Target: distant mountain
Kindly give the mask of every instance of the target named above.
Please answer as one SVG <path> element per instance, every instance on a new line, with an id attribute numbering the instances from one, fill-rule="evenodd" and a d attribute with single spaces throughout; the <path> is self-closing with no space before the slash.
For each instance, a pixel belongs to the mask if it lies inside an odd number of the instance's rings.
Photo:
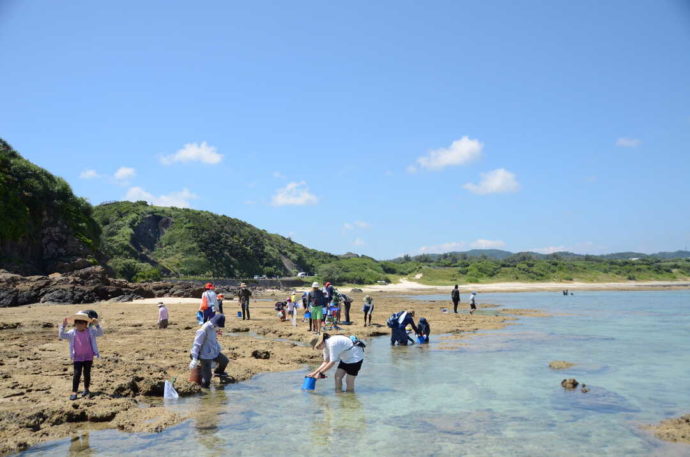
<path id="1" fill-rule="evenodd" d="M 690 258 L 690 251 L 679 250 L 672 252 L 662 252 L 651 254 L 647 254 L 636 252 L 623 252 L 600 255 L 592 255 L 578 254 L 566 251 L 562 251 L 546 254 L 529 251 L 515 253 L 503 250 L 489 249 L 475 249 L 467 251 L 457 251 L 439 254 L 439 253 L 422 254 L 415 256 L 406 256 L 400 257 L 390 260 L 392 262 L 416 261 L 425 262 L 434 262 L 443 259 L 447 259 L 455 261 L 460 259 L 477 258 L 485 258 L 493 260 L 502 260 L 514 257 L 528 257 L 536 259 L 543 259 L 556 258 L 574 260 L 592 258 L 598 258 L 612 260 L 627 260 L 639 258 L 677 259 Z"/>
<path id="2" fill-rule="evenodd" d="M 67 182 L 25 159 L 6 142 L 0 138 L 0 268 L 24 275 L 72 271 L 97 264 L 103 260 L 99 247 L 100 239 L 100 228 L 92 216 L 92 206 L 85 200 L 75 196 Z"/>
<path id="3" fill-rule="evenodd" d="M 102 244 L 104 251 L 110 258 L 108 265 L 124 278 L 149 279 L 149 276 L 171 275 L 215 277 L 248 277 L 259 274 L 265 274 L 269 276 L 295 274 L 301 271 L 315 271 L 317 266 L 338 259 L 333 255 L 308 248 L 279 235 L 269 233 L 240 220 L 204 211 L 177 208 L 150 206 L 145 201 L 135 202 L 118 202 L 99 205 L 94 210 L 94 216 L 103 229 Z"/>

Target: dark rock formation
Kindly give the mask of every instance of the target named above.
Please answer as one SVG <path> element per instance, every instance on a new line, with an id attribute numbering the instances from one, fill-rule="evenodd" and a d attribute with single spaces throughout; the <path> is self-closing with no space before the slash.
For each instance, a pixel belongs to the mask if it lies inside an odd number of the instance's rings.
<path id="1" fill-rule="evenodd" d="M 572 378 L 567 378 L 569 379 L 563 379 L 561 382 L 561 386 L 564 388 L 569 390 L 576 389 L 579 384 L 579 383 L 576 379 Z"/>
<path id="2" fill-rule="evenodd" d="M 55 273 L 48 276 L 23 276 L 0 270 L 0 307 L 17 306 L 35 303 L 58 303 L 73 304 L 90 303 L 108 300 L 122 302 L 142 298 L 150 298 L 168 296 L 200 298 L 203 291 L 202 285 L 189 282 L 178 282 L 130 283 L 126 281 L 108 278 L 105 268 L 98 266 L 92 266 L 74 272 L 69 275 Z"/>

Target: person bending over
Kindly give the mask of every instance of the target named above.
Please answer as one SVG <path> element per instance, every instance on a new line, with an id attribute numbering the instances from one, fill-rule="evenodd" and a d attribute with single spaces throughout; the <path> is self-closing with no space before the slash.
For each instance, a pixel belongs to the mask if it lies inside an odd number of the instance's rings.
<path id="1" fill-rule="evenodd" d="M 345 379 L 345 391 L 350 392 L 354 392 L 355 388 L 355 381 L 363 363 L 364 353 L 363 347 L 355 342 L 349 337 L 342 335 L 332 335 L 324 333 L 319 336 L 312 339 L 310 343 L 313 349 L 319 350 L 323 350 L 323 363 L 315 370 L 307 375 L 309 377 L 317 378 L 325 377 L 325 373 L 337 363 L 338 365 L 335 375 L 335 392 L 343 392 L 343 379 Z"/>

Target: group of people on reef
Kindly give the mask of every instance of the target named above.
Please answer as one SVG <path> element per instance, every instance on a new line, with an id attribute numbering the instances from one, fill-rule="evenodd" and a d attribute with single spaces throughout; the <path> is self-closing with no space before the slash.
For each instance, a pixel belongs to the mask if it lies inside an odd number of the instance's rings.
<path id="1" fill-rule="evenodd" d="M 323 351 L 323 363 L 306 376 L 316 378 L 326 378 L 325 373 L 338 362 L 335 377 L 336 391 L 353 391 L 356 378 L 362 366 L 365 344 L 354 336 L 332 335 L 322 330 L 327 329 L 341 330 L 339 325 L 351 325 L 350 314 L 352 298 L 340 292 L 328 281 L 322 288 L 318 282 L 314 282 L 310 291 L 302 293 L 301 304 L 294 292 L 285 301 L 276 303 L 276 309 L 281 320 L 290 320 L 296 327 L 298 308 L 304 308 L 304 320 L 309 321 L 309 331 L 315 335 L 310 342 L 311 348 Z M 218 338 L 222 333 L 226 319 L 223 309 L 224 295 L 216 293 L 214 285 L 210 282 L 205 284 L 197 317 L 200 327 L 196 332 L 190 352 L 190 370 L 198 369 L 200 373 L 200 386 L 208 388 L 214 375 L 224 379 L 228 376 L 225 370 L 230 360 L 222 353 Z M 68 317 L 64 319 L 59 328 L 59 338 L 69 340 L 69 352 L 74 367 L 71 400 L 78 399 L 78 388 L 83 374 L 84 382 L 83 397 L 90 397 L 91 370 L 94 357 L 99 357 L 96 339 L 104 333 L 95 310 L 78 311 L 72 318 L 75 327 L 67 330 Z M 406 309 L 391 315 L 386 323 L 391 330 L 391 345 L 407 346 L 408 342 L 429 343 L 431 329 L 428 321 L 423 316 L 416 324 L 414 309 Z M 237 318 L 250 319 L 250 299 L 252 293 L 245 283 L 241 283 L 237 295 L 241 308 Z M 362 307 L 364 326 L 371 326 L 375 302 L 371 296 L 365 295 Z M 161 301 L 158 305 L 158 329 L 167 329 L 169 322 L 169 311 Z M 457 284 L 450 294 L 455 314 L 461 299 Z M 476 292 L 472 292 L 470 300 L 470 314 L 476 310 Z M 417 341 L 413 340 L 407 333 L 408 325 L 416 333 Z M 341 321 L 341 310 L 346 318 Z"/>
<path id="2" fill-rule="evenodd" d="M 458 314 L 458 306 L 460 302 L 460 295 L 459 286 L 456 284 L 451 292 L 451 300 L 453 304 L 454 313 Z M 476 309 L 476 298 L 477 292 L 472 292 L 470 296 L 469 302 L 470 308 L 470 314 L 473 314 Z"/>

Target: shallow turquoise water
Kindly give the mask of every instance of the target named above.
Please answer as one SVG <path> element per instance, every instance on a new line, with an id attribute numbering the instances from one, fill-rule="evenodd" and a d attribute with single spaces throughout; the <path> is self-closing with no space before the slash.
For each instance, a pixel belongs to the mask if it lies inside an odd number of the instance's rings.
<path id="1" fill-rule="evenodd" d="M 639 425 L 690 412 L 690 291 L 661 291 L 653 292 L 580 292 L 568 297 L 555 293 L 481 294 L 478 303 L 496 303 L 511 308 L 542 309 L 555 315 L 547 318 L 522 317 L 515 326 L 474 336 L 453 350 L 439 350 L 439 338 L 433 334 L 430 346 L 390 347 L 387 337 L 369 341 L 366 360 L 354 394 L 334 394 L 330 379 L 319 381 L 313 394 L 300 391 L 304 371 L 261 375 L 250 381 L 192 399 L 181 400 L 171 408 L 203 408 L 203 419 L 178 425 L 159 434 L 126 434 L 114 431 L 91 432 L 86 447 L 82 441 L 63 440 L 34 448 L 20 455 L 108 456 L 112 455 L 279 456 L 391 456 L 399 454 L 429 456 L 690 456 L 690 446 L 661 442 L 640 429 Z M 592 388 L 589 393 L 563 391 L 560 380 L 572 376 Z M 551 360 L 567 360 L 578 364 L 573 368 L 556 372 L 546 367 Z M 431 323 L 448 316 L 440 312 L 427 316 Z M 445 295 L 424 297 L 430 300 L 447 300 Z"/>

